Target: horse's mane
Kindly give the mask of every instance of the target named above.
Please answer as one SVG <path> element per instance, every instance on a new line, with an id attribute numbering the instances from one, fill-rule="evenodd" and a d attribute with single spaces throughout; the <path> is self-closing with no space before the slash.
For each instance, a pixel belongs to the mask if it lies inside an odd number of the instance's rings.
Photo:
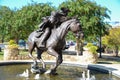
<path id="1" fill-rule="evenodd" d="M 70 26 L 72 22 L 76 22 L 78 20 L 76 18 L 72 18 L 64 22 L 59 26 L 55 29 L 54 29 L 52 33 L 54 34 L 52 35 L 59 35 L 60 37 L 60 34 L 62 38 L 62 35 L 66 34 L 69 30 Z"/>
<path id="2" fill-rule="evenodd" d="M 59 27 L 60 28 L 65 28 L 69 26 L 67 25 L 71 25 L 69 24 L 75 21 L 79 22 L 78 21 L 78 19 L 74 17 L 72 18 L 71 18 L 62 23 Z"/>

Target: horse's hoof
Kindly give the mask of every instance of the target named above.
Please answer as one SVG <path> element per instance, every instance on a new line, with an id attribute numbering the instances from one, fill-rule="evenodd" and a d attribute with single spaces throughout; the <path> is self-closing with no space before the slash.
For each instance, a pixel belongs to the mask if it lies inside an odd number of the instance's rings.
<path id="1" fill-rule="evenodd" d="M 57 75 L 56 71 L 52 70 L 48 70 L 44 73 L 46 74 L 51 75 Z"/>
<path id="2" fill-rule="evenodd" d="M 31 72 L 36 74 L 37 73 L 44 74 L 42 73 L 46 72 L 46 69 L 42 68 L 41 69 L 38 65 L 37 67 L 35 66 L 31 66 Z"/>
<path id="3" fill-rule="evenodd" d="M 46 74 L 50 74 L 51 72 L 51 70 L 48 70 L 44 73 Z"/>
<path id="4" fill-rule="evenodd" d="M 35 74 L 37 73 L 41 73 L 39 69 L 35 69 L 31 68 L 31 72 Z"/>
<path id="5" fill-rule="evenodd" d="M 42 75 L 45 71 L 46 73 L 46 69 L 42 68 L 41 67 L 40 71 Z"/>

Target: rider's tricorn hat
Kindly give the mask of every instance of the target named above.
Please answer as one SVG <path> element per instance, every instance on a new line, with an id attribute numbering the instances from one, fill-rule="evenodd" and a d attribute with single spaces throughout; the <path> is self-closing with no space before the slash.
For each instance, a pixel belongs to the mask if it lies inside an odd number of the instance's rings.
<path id="1" fill-rule="evenodd" d="M 60 9 L 64 12 L 69 12 L 71 11 L 67 8 L 63 7 Z"/>

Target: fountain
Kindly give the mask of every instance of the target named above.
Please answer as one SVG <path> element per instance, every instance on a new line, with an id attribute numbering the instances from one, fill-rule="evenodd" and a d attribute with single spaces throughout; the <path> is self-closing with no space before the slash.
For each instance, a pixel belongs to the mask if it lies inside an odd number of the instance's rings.
<path id="1" fill-rule="evenodd" d="M 30 80 L 59 80 L 57 79 L 62 80 L 99 80 L 97 79 L 102 80 L 120 80 L 120 78 L 119 78 L 115 76 L 110 75 L 106 73 L 99 72 L 92 70 L 87 69 L 87 66 L 82 66 L 78 64 L 74 64 L 74 65 L 69 63 L 65 63 L 61 64 L 58 68 L 58 75 L 52 75 L 36 73 L 33 74 L 31 71 L 31 67 L 30 67 L 32 62 L 9 62 L 5 63 L 4 62 L 0 63 L 0 80 L 21 80 L 25 79 Z M 55 62 L 46 62 L 47 65 L 48 63 L 47 69 L 49 69 L 50 65 L 54 63 Z M 41 66 L 41 64 L 38 65 Z"/>
<path id="2" fill-rule="evenodd" d="M 76 36 L 76 38 L 81 38 L 83 37 L 83 33 L 81 24 L 77 18 L 73 18 L 66 20 L 63 22 L 58 23 L 53 25 L 54 24 L 50 25 L 57 28 L 49 29 L 52 31 L 48 33 L 51 33 L 49 37 L 47 36 L 46 44 L 41 47 L 40 44 L 42 39 L 43 41 L 45 36 L 49 34 L 45 34 L 49 32 L 48 31 L 46 32 L 47 29 L 45 29 L 45 33 L 44 30 L 41 32 L 39 32 L 43 34 L 36 33 L 36 32 L 37 31 L 32 32 L 29 36 L 28 40 L 28 44 L 29 48 L 28 49 L 29 53 L 29 57 L 31 57 L 34 62 L 35 63 L 31 65 L 32 62 L 20 61 L 13 62 L 15 61 L 7 62 L 1 62 L 0 65 L 0 80 L 99 80 L 120 80 L 120 78 L 118 78 L 114 76 L 109 76 L 109 74 L 103 73 L 102 73 L 95 71 L 87 69 L 87 67 L 83 66 L 82 66 L 79 64 L 73 64 L 67 63 L 65 64 L 61 62 L 63 62 L 62 55 L 62 51 L 65 45 L 65 37 L 68 32 L 69 31 L 73 32 Z M 45 51 L 52 55 L 52 56 L 56 57 L 56 61 L 54 63 L 50 62 L 48 63 L 48 62 L 44 64 L 44 63 L 41 56 L 44 51 L 45 53 Z M 53 22 L 48 20 L 48 25 L 45 21 L 44 25 L 46 26 L 40 26 L 40 28 L 46 28 L 46 27 L 51 28 L 49 24 L 49 22 Z M 33 56 L 32 53 L 34 49 L 35 47 L 37 51 L 37 59 Z M 38 64 L 37 60 L 38 59 L 39 60 L 43 63 L 42 64 Z M 50 19 L 51 21 L 53 17 L 54 19 L 54 15 L 51 15 Z M 40 37 L 36 37 L 36 34 L 38 34 L 42 36 Z M 57 15 L 56 19 L 63 16 Z M 54 64 L 54 66 L 50 68 L 50 65 L 51 65 Z M 57 24 L 61 24 L 60 23 L 62 24 L 59 27 Z M 50 64 L 46 66 L 48 67 L 46 67 L 45 64 Z M 42 68 L 38 66 L 41 65 L 42 65 Z M 56 74 L 56 70 L 57 72 L 59 74 Z M 45 70 L 50 69 L 47 71 Z M 52 20 L 55 21 L 57 20 Z M 66 17 L 65 15 L 64 17 Z M 47 17 L 46 19 L 48 19 Z"/>

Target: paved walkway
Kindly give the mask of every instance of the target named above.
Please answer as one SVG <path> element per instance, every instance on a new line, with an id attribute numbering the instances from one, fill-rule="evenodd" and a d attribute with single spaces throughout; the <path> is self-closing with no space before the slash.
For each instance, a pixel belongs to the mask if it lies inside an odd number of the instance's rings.
<path id="1" fill-rule="evenodd" d="M 92 66 L 99 67 L 101 69 L 106 70 L 110 73 L 116 76 L 120 77 L 120 64 L 98 64 L 94 65 L 90 65 Z M 102 58 L 113 60 L 120 61 L 120 57 L 115 57 L 111 54 L 102 54 Z"/>

